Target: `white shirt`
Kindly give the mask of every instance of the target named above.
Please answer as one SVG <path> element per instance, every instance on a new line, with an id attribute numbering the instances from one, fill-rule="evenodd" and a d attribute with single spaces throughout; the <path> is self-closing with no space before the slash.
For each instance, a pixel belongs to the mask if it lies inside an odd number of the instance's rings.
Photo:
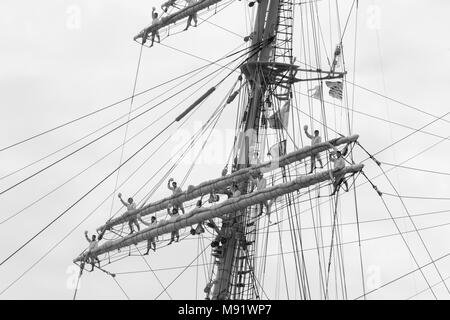
<path id="1" fill-rule="evenodd" d="M 174 190 L 173 188 L 173 195 L 176 195 L 182 193 L 182 189 L 181 188 L 177 186 Z"/>
<path id="2" fill-rule="evenodd" d="M 315 145 L 321 143 L 321 137 L 319 136 L 314 136 L 311 140 L 311 142 L 312 140 L 311 145 Z"/>
<path id="3" fill-rule="evenodd" d="M 334 169 L 343 168 L 345 167 L 345 161 L 343 157 L 341 157 L 334 160 Z"/>
<path id="4" fill-rule="evenodd" d="M 96 250 L 98 246 L 98 242 L 96 239 L 95 241 L 91 241 L 89 245 L 88 251 L 91 252 L 95 250 L 95 248 Z"/>
<path id="5" fill-rule="evenodd" d="M 305 135 L 306 133 L 307 137 L 311 139 L 311 145 L 313 145 L 313 146 L 319 143 L 321 143 L 321 141 L 322 141 L 320 136 L 310 135 L 307 131 L 306 129 L 305 131 Z"/>
<path id="6" fill-rule="evenodd" d="M 233 197 L 235 198 L 241 196 L 241 194 L 240 190 L 237 190 L 233 192 Z"/>
<path id="7" fill-rule="evenodd" d="M 131 211 L 136 210 L 136 205 L 133 201 L 130 205 L 129 203 L 126 204 L 127 210 L 127 211 Z"/>

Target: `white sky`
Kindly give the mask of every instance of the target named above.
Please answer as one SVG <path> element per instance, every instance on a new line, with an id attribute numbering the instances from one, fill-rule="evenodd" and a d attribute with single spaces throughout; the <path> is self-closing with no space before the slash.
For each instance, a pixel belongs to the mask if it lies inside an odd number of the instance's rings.
<path id="1" fill-rule="evenodd" d="M 44 2 L 3 0 L 0 4 L 0 90 L 1 96 L 0 143 L 2 147 L 131 95 L 140 46 L 131 40 L 149 21 L 151 6 L 160 6 L 158 1 L 48 1 Z M 448 71 L 450 67 L 450 44 L 445 36 L 450 27 L 448 17 L 450 3 L 444 0 L 422 1 L 417 0 L 373 1 L 361 0 L 360 4 L 355 71 L 353 67 L 354 15 L 343 41 L 350 81 L 356 70 L 356 83 L 439 116 L 448 112 Z M 72 259 L 86 247 L 83 230 L 92 231 L 109 217 L 111 198 L 47 257 L 0 297 L 4 299 L 71 299 L 74 291 L 68 284 L 73 278 Z M 0 225 L 0 258 L 5 258 L 119 164 L 120 152 L 116 153 L 9 222 Z M 121 143 L 125 133 L 123 129 L 0 197 L 2 208 L 0 219 L 10 216 L 86 167 Z M 94 209 L 114 188 L 115 175 L 0 268 L 0 292 L 20 275 Z M 85 135 L 128 111 L 130 103 L 124 103 L 109 111 L 12 149 L 0 153 L 0 176 L 5 175 Z M 416 268 L 399 236 L 364 242 L 362 248 L 365 272 L 370 275 L 378 271 L 379 282 L 383 283 Z M 200 60 L 160 45 L 150 49 L 144 48 L 137 89 L 141 91 L 205 64 Z M 217 59 L 243 43 L 242 38 L 206 23 L 185 33 L 170 36 L 164 43 L 210 60 Z M 226 157 L 231 139 L 229 130 L 234 128 L 236 105 L 230 105 L 220 120 L 207 153 L 212 155 L 193 169 L 188 185 L 218 176 L 223 166 L 220 156 Z M 356 110 L 416 128 L 431 122 L 432 118 L 358 89 L 354 92 Z M 398 169 L 388 174 L 401 194 L 448 198 L 450 191 L 449 176 Z M 374 153 L 412 131 L 354 113 L 354 132 L 360 134 L 360 143 Z M 101 272 L 84 274 L 78 296 L 82 299 L 123 299 L 123 295 L 111 278 Z M 163 249 L 148 258 L 153 269 L 187 265 L 197 254 L 197 241 L 193 240 Z M 437 137 L 418 133 L 379 155 L 380 161 L 399 163 L 439 141 Z M 118 281 L 133 299 L 152 299 L 161 292 L 161 287 L 152 272 L 118 277 Z M 172 128 L 170 143 L 120 190 L 125 196 L 135 192 L 171 155 L 180 137 Z M 236 2 L 209 20 L 241 35 L 249 34 L 245 14 L 254 12 L 243 2 Z M 404 165 L 450 173 L 448 140 Z M 426 288 L 423 278 L 417 273 L 373 294 L 370 298 L 404 299 Z M 192 101 L 212 86 L 212 82 L 187 99 L 188 93 L 172 101 L 185 103 L 126 147 L 124 159 L 152 137 Z M 380 200 L 367 185 L 358 189 L 360 220 L 389 217 Z M 434 259 L 450 252 L 449 224 L 441 227 L 424 230 L 421 234 Z M 349 299 L 361 295 L 359 255 L 356 245 L 345 246 L 346 269 L 348 273 Z M 191 135 L 216 107 L 236 77 L 232 77 L 192 118 L 182 135 Z M 196 267 L 187 271 L 168 290 L 173 298 L 196 298 Z M 406 205 L 412 214 L 448 209 L 449 201 L 407 200 Z M 361 225 L 361 235 L 363 239 L 397 232 L 391 221 Z M 173 102 L 156 109 L 129 126 L 129 138 L 173 106 Z M 414 218 L 418 228 L 450 223 L 448 213 Z M 121 171 L 119 181 L 123 181 L 163 140 L 158 140 Z M 113 271 L 146 270 L 146 265 L 138 258 L 129 258 L 114 266 Z M 421 266 L 430 261 L 413 232 L 406 236 Z M 353 195 L 345 195 L 341 209 L 342 222 L 354 222 Z M 41 164 L 0 181 L 1 191 L 40 168 Z M 345 124 L 340 108 L 328 112 L 329 125 L 344 132 Z M 329 30 L 328 0 L 318 2 L 322 14 L 321 22 L 326 38 Z M 447 137 L 450 124 L 439 120 L 425 131 Z M 398 199 L 386 197 L 387 201 L 395 216 L 406 215 Z M 157 272 L 161 281 L 167 285 L 179 274 L 179 270 Z M 340 0 L 341 24 L 346 19 L 352 0 Z M 450 259 L 444 259 L 437 264 L 444 278 L 449 276 Z M 423 270 L 432 285 L 440 280 L 432 266 Z M 353 226 L 344 229 L 344 241 L 356 240 Z M 160 89 L 135 100 L 135 107 L 156 96 Z M 379 169 L 367 161 L 366 173 L 371 177 L 379 174 Z M 382 189 L 392 193 L 385 179 L 381 177 L 373 181 Z M 439 298 L 447 300 L 450 296 L 440 284 L 435 290 Z M 201 267 L 197 296 L 203 297 L 204 276 Z M 190 164 L 183 164 L 172 175 L 181 179 Z M 312 233 L 304 232 L 305 247 L 313 248 Z M 411 230 L 411 224 L 405 219 L 398 223 L 403 230 Z M 152 199 L 168 195 L 164 185 Z M 267 291 L 274 292 L 274 277 L 267 285 Z M 356 160 L 364 160 L 365 154 L 356 152 Z M 153 179 L 144 194 L 159 180 Z M 300 101 L 300 107 L 308 113 L 308 107 Z M 427 291 L 419 298 L 432 298 Z M 297 47 L 295 55 L 304 62 Z M 315 250 L 306 256 L 315 259 Z M 114 198 L 116 210 L 120 203 Z M 273 252 L 278 252 L 274 242 Z"/>

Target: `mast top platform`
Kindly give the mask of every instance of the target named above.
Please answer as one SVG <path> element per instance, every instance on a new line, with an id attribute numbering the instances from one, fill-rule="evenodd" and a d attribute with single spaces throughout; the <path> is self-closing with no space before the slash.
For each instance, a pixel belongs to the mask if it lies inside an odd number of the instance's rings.
<path id="1" fill-rule="evenodd" d="M 241 70 L 248 80 L 256 80 L 255 76 L 262 73 L 264 80 L 267 84 L 272 84 L 287 83 L 293 81 L 299 69 L 299 67 L 293 64 L 282 63 L 278 62 L 258 61 L 251 61 L 242 65 Z"/>

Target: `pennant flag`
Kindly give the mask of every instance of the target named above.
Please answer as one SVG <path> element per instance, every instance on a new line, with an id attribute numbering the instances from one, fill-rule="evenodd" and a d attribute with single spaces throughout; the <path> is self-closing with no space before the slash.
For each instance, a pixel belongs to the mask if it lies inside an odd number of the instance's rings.
<path id="1" fill-rule="evenodd" d="M 268 155 L 269 155 L 273 158 L 271 159 L 278 158 L 285 155 L 286 153 L 286 141 L 288 140 L 284 140 L 277 143 L 270 148 L 269 151 Z"/>
<path id="2" fill-rule="evenodd" d="M 329 93 L 330 96 L 336 99 L 342 100 L 343 92 L 343 86 L 342 82 L 339 81 L 335 82 L 329 81 L 325 81 L 326 85 L 330 88 Z"/>
<path id="3" fill-rule="evenodd" d="M 273 129 L 287 129 L 289 120 L 289 116 L 290 108 L 289 102 L 286 102 L 284 106 L 278 111 L 268 118 L 269 127 Z"/>
<path id="4" fill-rule="evenodd" d="M 313 91 L 314 91 L 312 95 L 311 96 L 312 98 L 320 100 L 323 100 L 322 90 L 320 85 L 318 85 L 312 89 L 308 90 L 308 92 Z"/>
<path id="5" fill-rule="evenodd" d="M 332 68 L 333 72 L 336 68 L 340 68 L 341 64 L 342 56 L 342 50 L 340 45 L 337 45 L 335 50 L 333 63 Z"/>

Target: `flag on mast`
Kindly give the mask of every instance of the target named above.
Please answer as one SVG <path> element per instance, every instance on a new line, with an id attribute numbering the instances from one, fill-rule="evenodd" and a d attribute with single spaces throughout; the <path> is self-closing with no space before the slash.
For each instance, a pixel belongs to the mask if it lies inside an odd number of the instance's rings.
<path id="1" fill-rule="evenodd" d="M 313 91 L 313 95 L 312 93 L 311 97 L 318 100 L 323 100 L 322 87 L 321 85 L 318 85 L 313 88 L 308 90 L 308 92 L 309 92 Z"/>
<path id="2" fill-rule="evenodd" d="M 342 100 L 343 94 L 343 86 L 342 82 L 338 81 L 334 82 L 330 81 L 325 81 L 326 85 L 330 88 L 329 93 L 330 96 L 336 99 Z"/>

